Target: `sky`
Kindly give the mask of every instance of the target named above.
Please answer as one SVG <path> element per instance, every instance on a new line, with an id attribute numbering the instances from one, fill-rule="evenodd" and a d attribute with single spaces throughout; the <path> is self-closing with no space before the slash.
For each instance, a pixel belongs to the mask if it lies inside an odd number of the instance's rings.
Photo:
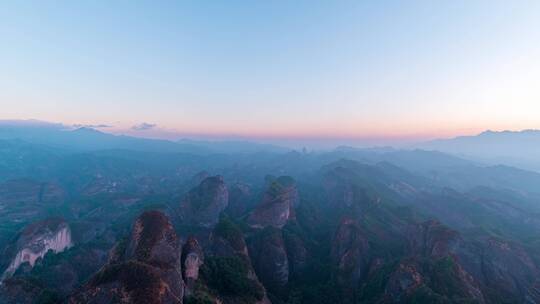
<path id="1" fill-rule="evenodd" d="M 0 1 L 0 119 L 36 119 L 80 126 L 90 126 L 111 132 L 147 137 L 176 138 L 183 137 L 338 140 L 366 140 L 370 139 L 413 140 L 472 134 L 488 129 L 501 130 L 540 129 L 540 1 L 310 1 Z"/>

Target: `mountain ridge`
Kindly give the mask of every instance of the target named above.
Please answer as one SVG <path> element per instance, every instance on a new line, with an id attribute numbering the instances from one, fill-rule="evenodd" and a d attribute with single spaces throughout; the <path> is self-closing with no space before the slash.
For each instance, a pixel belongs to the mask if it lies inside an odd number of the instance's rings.
<path id="1" fill-rule="evenodd" d="M 446 139 L 437 139 L 417 144 L 413 147 L 429 150 L 434 150 L 459 156 L 489 164 L 504 164 L 530 170 L 540 171 L 540 130 L 532 129 L 527 129 L 519 131 L 495 131 L 487 130 L 476 135 L 462 136 Z"/>

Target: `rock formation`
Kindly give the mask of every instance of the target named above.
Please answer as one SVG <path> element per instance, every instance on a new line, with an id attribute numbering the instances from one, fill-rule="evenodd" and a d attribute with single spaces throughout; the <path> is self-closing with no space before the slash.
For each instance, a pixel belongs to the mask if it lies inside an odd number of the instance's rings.
<path id="1" fill-rule="evenodd" d="M 390 299 L 392 303 L 406 303 L 407 298 L 417 291 L 417 289 L 421 287 L 423 283 L 423 278 L 418 269 L 418 265 L 411 261 L 404 261 L 399 263 L 396 270 L 390 275 L 385 289 L 385 293 Z"/>
<path id="2" fill-rule="evenodd" d="M 270 182 L 266 190 L 262 201 L 251 214 L 248 219 L 248 223 L 253 227 L 261 228 L 269 226 L 281 228 L 291 219 L 295 218 L 294 207 L 298 205 L 299 201 L 299 196 L 295 181 L 291 177 L 283 176 Z"/>
<path id="3" fill-rule="evenodd" d="M 359 225 L 355 220 L 349 218 L 345 218 L 341 220 L 333 240 L 332 246 L 331 257 L 337 269 L 337 275 L 338 284 L 342 289 L 347 302 L 353 301 L 354 295 L 354 289 L 359 283 L 367 271 L 369 259 L 369 245 Z"/>
<path id="4" fill-rule="evenodd" d="M 301 237 L 289 231 L 284 231 L 283 236 L 287 253 L 289 264 L 289 269 L 291 276 L 294 275 L 298 277 L 301 277 L 305 268 L 306 268 L 309 257 L 309 253 L 305 246 L 304 242 Z"/>
<path id="5" fill-rule="evenodd" d="M 24 263 L 29 263 L 30 267 L 33 267 L 37 260 L 44 257 L 47 252 L 51 250 L 55 253 L 61 252 L 67 249 L 73 245 L 71 237 L 71 232 L 67 223 L 61 219 L 57 218 L 53 218 L 43 221 L 37 222 L 28 226 L 23 230 L 18 239 L 16 245 L 16 254 L 2 276 L 2 279 L 9 277 Z"/>
<path id="6" fill-rule="evenodd" d="M 242 216 L 248 212 L 250 205 L 252 197 L 251 189 L 248 185 L 241 183 L 235 183 L 229 187 L 229 203 L 226 212 L 230 217 L 238 218 Z"/>
<path id="7" fill-rule="evenodd" d="M 449 255 L 454 252 L 461 241 L 458 232 L 454 231 L 443 225 L 437 221 L 431 220 L 409 227 L 407 238 L 409 242 L 409 249 L 412 254 L 417 255 L 436 257 L 444 257 Z"/>
<path id="8" fill-rule="evenodd" d="M 412 295 L 422 282 L 424 276 L 430 281 L 426 288 L 435 293 L 446 294 L 473 300 L 479 303 L 484 303 L 485 299 L 478 283 L 465 269 L 460 262 L 458 255 L 466 250 L 459 233 L 443 225 L 437 221 L 432 220 L 414 225 L 406 232 L 409 243 L 410 258 L 399 264 L 398 268 L 392 275 L 387 287 L 387 292 L 395 299 Z"/>
<path id="9" fill-rule="evenodd" d="M 485 288 L 496 291 L 495 298 L 502 298 L 515 299 L 515 301 L 522 301 L 534 299 L 533 302 L 537 302 L 540 298 L 534 293 L 540 277 L 540 272 L 534 261 L 524 248 L 516 243 L 492 237 L 490 237 L 481 246 L 481 252 L 473 252 L 469 248 L 461 249 L 456 253 L 463 267 Z M 494 301 L 494 297 L 486 299 Z"/>
<path id="10" fill-rule="evenodd" d="M 374 191 L 371 179 L 379 179 L 381 174 L 377 168 L 364 165 L 355 162 L 342 160 L 326 167 L 323 179 L 323 185 L 327 200 L 331 208 L 339 209 L 356 208 L 363 210 L 379 203 L 381 199 Z"/>
<path id="11" fill-rule="evenodd" d="M 265 289 L 255 274 L 242 231 L 232 222 L 226 218 L 222 218 L 211 233 L 209 247 L 204 258 L 204 263 L 201 263 L 200 253 L 194 240 L 188 241 L 184 247 L 184 272 L 186 276 L 186 296 L 188 301 L 196 303 L 213 303 L 234 304 L 239 303 L 270 304 Z M 190 285 L 189 275 L 193 278 L 192 282 L 197 281 L 197 284 Z"/>
<path id="12" fill-rule="evenodd" d="M 182 279 L 181 266 L 181 244 L 169 220 L 163 213 L 156 211 L 148 211 L 139 216 L 134 225 L 128 242 L 123 255 L 119 255 L 116 260 L 108 264 L 89 281 L 79 293 L 70 298 L 69 303 L 94 303 L 98 304 L 115 303 L 146 303 L 153 304 L 182 303 L 184 287 Z"/>
<path id="13" fill-rule="evenodd" d="M 186 296 L 190 296 L 192 294 L 195 287 L 195 284 L 199 277 L 199 268 L 203 265 L 204 261 L 204 255 L 202 250 L 198 242 L 194 237 L 190 237 L 184 245 L 182 249 L 182 264 L 183 276 L 185 284 L 185 292 Z"/>
<path id="14" fill-rule="evenodd" d="M 180 205 L 180 214 L 182 218 L 182 223 L 188 225 L 192 225 L 208 227 L 213 227 L 219 220 L 219 216 L 223 210 L 228 206 L 228 191 L 221 176 L 206 177 L 197 187 L 190 190 Z"/>
<path id="15" fill-rule="evenodd" d="M 273 227 L 267 227 L 250 240 L 249 251 L 257 275 L 263 284 L 272 292 L 279 293 L 284 289 L 289 280 L 289 262 L 286 249 L 281 230 Z"/>

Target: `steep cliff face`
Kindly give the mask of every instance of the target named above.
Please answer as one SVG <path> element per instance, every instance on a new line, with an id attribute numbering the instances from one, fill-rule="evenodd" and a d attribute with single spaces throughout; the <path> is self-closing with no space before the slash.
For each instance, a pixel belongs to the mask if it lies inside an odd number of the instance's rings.
<path id="1" fill-rule="evenodd" d="M 364 276 L 367 270 L 369 259 L 369 246 L 366 238 L 358 223 L 354 220 L 350 218 L 343 218 L 339 225 L 333 241 L 331 255 L 333 261 L 337 269 L 337 278 L 338 284 L 342 289 L 347 302 L 354 301 L 354 290 Z"/>
<path id="2" fill-rule="evenodd" d="M 413 302 L 430 303 L 448 302 L 485 303 L 483 294 L 479 286 L 469 274 L 465 272 L 459 263 L 451 257 L 447 257 L 435 259 L 415 257 L 402 258 L 397 264 L 386 268 L 379 272 L 379 279 L 382 272 L 386 281 L 382 298 L 391 303 L 409 303 Z M 377 281 L 377 275 L 370 278 Z M 374 281 L 368 280 L 368 285 Z"/>
<path id="3" fill-rule="evenodd" d="M 219 216 L 223 210 L 227 207 L 229 198 L 228 190 L 221 176 L 206 177 L 197 187 L 190 190 L 189 192 L 180 204 L 180 214 L 182 219 L 182 223 L 188 225 L 192 225 L 208 227 L 213 227 L 219 220 Z"/>
<path id="4" fill-rule="evenodd" d="M 249 186 L 243 183 L 235 183 L 229 187 L 229 203 L 226 212 L 231 217 L 238 218 L 244 215 L 248 212 L 252 199 L 252 194 L 251 190 Z"/>
<path id="5" fill-rule="evenodd" d="M 61 219 L 54 218 L 32 224 L 25 228 L 18 238 L 16 245 L 16 254 L 7 268 L 4 272 L 2 279 L 9 277 L 24 263 L 29 263 L 30 267 L 34 266 L 37 260 L 44 257 L 46 253 L 50 250 L 56 253 L 62 252 L 72 246 L 71 232 L 68 224 Z"/>
<path id="6" fill-rule="evenodd" d="M 407 232 L 407 236 L 409 243 L 409 249 L 412 254 L 435 257 L 445 257 L 456 251 L 460 241 L 461 241 L 458 232 L 454 231 L 443 225 L 439 221 L 430 220 L 416 225 L 410 226 Z"/>
<path id="7" fill-rule="evenodd" d="M 126 250 L 126 259 L 134 259 L 159 266 L 164 266 L 173 268 L 179 266 L 179 259 L 181 251 L 180 246 L 180 241 L 176 234 L 172 225 L 167 217 L 163 213 L 156 211 L 150 211 L 144 213 L 136 220 L 131 233 L 130 242 Z"/>
<path id="8" fill-rule="evenodd" d="M 475 299 L 479 302 L 491 302 L 503 299 L 508 302 L 523 302 L 529 299 L 540 300 L 536 292 L 536 288 L 540 272 L 534 260 L 524 248 L 518 243 L 485 235 L 480 237 L 464 240 L 459 233 L 436 221 L 428 221 L 412 227 L 408 230 L 408 236 L 411 253 L 417 256 L 428 257 L 434 261 L 441 261 L 446 258 L 453 263 L 450 269 L 459 287 L 458 289 L 464 296 Z"/>
<path id="9" fill-rule="evenodd" d="M 295 234 L 289 231 L 283 231 L 283 237 L 287 253 L 289 264 L 289 271 L 291 276 L 302 277 L 307 264 L 310 257 L 309 253 L 302 238 Z"/>
<path id="10" fill-rule="evenodd" d="M 225 304 L 248 303 L 269 304 L 265 289 L 255 274 L 242 231 L 232 222 L 226 218 L 222 218 L 212 231 L 204 260 L 201 260 L 201 253 L 195 240 L 189 240 L 184 247 L 183 263 L 186 282 L 186 298 L 189 303 L 221 303 Z"/>
<path id="11" fill-rule="evenodd" d="M 226 257 L 239 256 L 243 259 L 249 260 L 249 256 L 247 247 L 243 233 L 238 226 L 228 219 L 224 218 L 216 226 L 212 232 L 211 237 L 210 252 L 215 256 Z"/>
<path id="12" fill-rule="evenodd" d="M 466 253 L 476 257 L 476 253 L 469 250 L 467 242 L 463 240 L 458 232 L 447 227 L 436 221 L 432 220 L 412 225 L 402 231 L 402 237 L 407 241 L 404 245 L 402 253 L 394 255 L 388 255 L 384 259 L 376 258 L 371 261 L 371 266 L 361 286 L 360 297 L 360 302 L 409 303 L 453 303 L 458 302 L 483 303 L 487 302 L 482 285 L 466 268 L 459 253 Z"/>
<path id="13" fill-rule="evenodd" d="M 455 231 L 445 226 L 438 221 L 430 220 L 410 227 L 408 232 L 409 248 L 410 254 L 417 259 L 422 258 L 427 259 L 430 267 L 424 267 L 424 276 L 428 276 L 432 282 L 431 289 L 442 294 L 451 293 L 458 294 L 464 298 L 472 299 L 479 303 L 483 303 L 485 299 L 478 282 L 473 276 L 466 271 L 459 256 L 459 252 L 465 252 L 467 246 L 457 231 Z M 451 291 L 441 287 L 445 284 L 449 284 L 455 289 Z"/>
<path id="14" fill-rule="evenodd" d="M 199 271 L 200 267 L 204 264 L 204 255 L 202 250 L 198 242 L 194 237 L 190 237 L 184 245 L 182 249 L 182 264 L 183 276 L 185 284 L 185 296 L 191 296 L 195 288 L 195 284 L 199 277 Z"/>
<path id="15" fill-rule="evenodd" d="M 499 299 L 505 299 L 509 302 L 522 302 L 527 301 L 538 302 L 540 299 L 536 291 L 540 273 L 538 268 L 534 261 L 524 248 L 516 243 L 505 240 L 490 237 L 486 239 L 466 247 L 461 247 L 456 250 L 456 254 L 463 268 L 475 278 L 479 283 L 484 292 L 487 303 Z"/>
<path id="16" fill-rule="evenodd" d="M 480 302 L 490 302 L 496 299 L 504 299 L 521 302 L 536 297 L 534 290 L 540 273 L 538 268 L 527 252 L 518 244 L 491 237 L 469 242 L 463 240 L 458 233 L 435 221 L 429 221 L 420 224 L 409 230 L 410 251 L 417 256 L 429 257 L 436 264 L 445 261 L 451 274 L 457 289 L 452 293 L 460 293 L 464 296 Z"/>
<path id="17" fill-rule="evenodd" d="M 334 172 L 330 172 L 325 176 L 324 187 L 329 200 L 330 204 L 336 206 L 341 207 L 343 206 L 348 207 L 352 206 L 355 200 L 355 192 L 354 185 L 344 180 L 338 179 L 337 173 L 339 173 L 338 168 Z"/>
<path id="18" fill-rule="evenodd" d="M 380 173 L 371 167 L 353 163 L 353 169 L 346 167 L 351 164 L 339 162 L 328 167 L 323 177 L 323 186 L 329 205 L 335 208 L 340 209 L 353 207 L 361 209 L 361 210 L 379 202 L 380 198 L 373 193 L 373 189 L 371 189 L 370 184 L 366 179 L 375 178 L 375 175 Z"/>
<path id="19" fill-rule="evenodd" d="M 289 262 L 285 244 L 283 237 L 282 231 L 273 227 L 267 227 L 251 239 L 249 243 L 249 252 L 252 259 L 254 268 L 261 281 L 271 292 L 278 293 L 282 292 L 289 280 Z"/>
<path id="20" fill-rule="evenodd" d="M 390 276 L 385 288 L 385 294 L 387 299 L 394 303 L 406 303 L 409 297 L 410 297 L 421 287 L 424 282 L 424 279 L 419 270 L 420 267 L 413 261 L 402 261 Z"/>
<path id="21" fill-rule="evenodd" d="M 281 228 L 291 219 L 295 218 L 294 208 L 299 204 L 299 195 L 295 181 L 291 177 L 283 176 L 269 182 L 261 203 L 256 208 L 250 215 L 247 222 L 253 227 L 260 228 L 269 226 Z"/>
<path id="22" fill-rule="evenodd" d="M 236 260 L 242 270 L 239 274 L 242 279 L 251 290 L 243 293 L 248 294 L 248 297 L 240 293 L 236 296 L 220 297 L 224 303 L 240 303 L 250 298 L 249 302 L 261 304 L 269 304 L 270 302 L 267 297 L 266 290 L 259 280 L 254 270 L 253 265 L 243 233 L 233 222 L 223 218 L 215 228 L 212 234 L 212 240 L 211 253 L 216 260 L 232 261 Z"/>
<path id="23" fill-rule="evenodd" d="M 132 230 L 130 239 L 123 254 L 117 254 L 115 258 L 91 279 L 79 293 L 70 298 L 69 303 L 142 303 L 160 304 L 171 303 L 182 303 L 184 288 L 181 271 L 181 244 L 168 218 L 159 211 L 149 211 L 142 214 L 136 221 Z M 121 251 L 121 247 L 116 249 Z"/>

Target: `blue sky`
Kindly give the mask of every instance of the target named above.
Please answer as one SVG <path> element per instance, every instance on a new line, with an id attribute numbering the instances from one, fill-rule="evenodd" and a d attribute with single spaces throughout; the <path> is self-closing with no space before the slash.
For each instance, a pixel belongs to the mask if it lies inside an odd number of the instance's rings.
<path id="1" fill-rule="evenodd" d="M 485 129 L 513 129 L 540 128 L 540 1 L 160 1 L 69 2 L 55 1 L 0 2 L 0 119 L 37 119 L 74 124 L 111 125 L 110 131 L 145 136 L 170 137 L 190 135 L 235 136 L 254 138 L 424 138 L 475 133 Z M 144 123 L 153 127 L 136 129 Z"/>

